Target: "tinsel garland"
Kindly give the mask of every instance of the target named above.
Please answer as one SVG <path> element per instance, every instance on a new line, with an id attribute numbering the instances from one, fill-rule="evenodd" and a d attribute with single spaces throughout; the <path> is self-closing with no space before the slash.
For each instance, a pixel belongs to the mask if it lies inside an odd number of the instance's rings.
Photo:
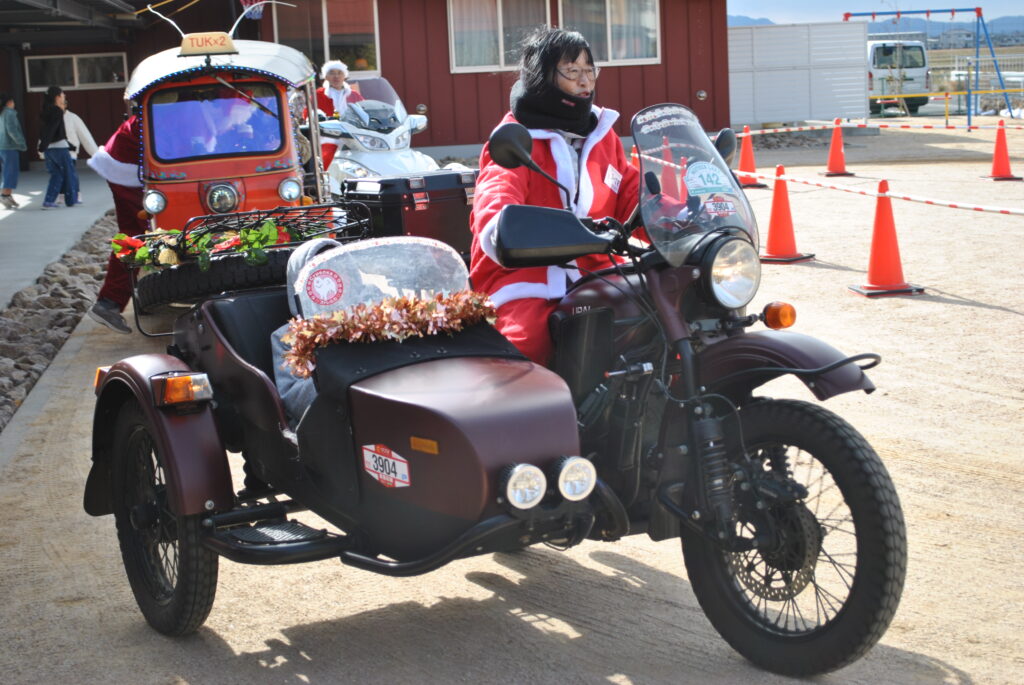
<path id="1" fill-rule="evenodd" d="M 328 315 L 292 319 L 288 331 L 281 339 L 292 347 L 285 355 L 285 361 L 293 375 L 303 378 L 310 376 L 315 367 L 314 356 L 316 349 L 337 342 L 350 342 L 401 341 L 411 337 L 421 337 L 443 333 L 451 334 L 483 321 L 493 323 L 496 319 L 496 310 L 486 294 L 465 290 L 450 295 L 438 294 L 434 298 L 425 299 L 407 296 L 386 298 L 375 304 L 362 304 Z"/>

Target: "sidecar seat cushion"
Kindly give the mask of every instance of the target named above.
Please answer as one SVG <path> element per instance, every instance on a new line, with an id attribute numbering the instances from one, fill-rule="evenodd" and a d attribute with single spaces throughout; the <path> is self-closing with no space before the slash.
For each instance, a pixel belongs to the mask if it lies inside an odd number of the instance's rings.
<path id="1" fill-rule="evenodd" d="M 274 378 L 274 364 L 269 343 L 271 333 L 288 321 L 291 315 L 285 289 L 277 288 L 238 294 L 209 301 L 207 305 L 214 321 L 227 342 L 240 358 L 264 372 L 270 380 Z"/>

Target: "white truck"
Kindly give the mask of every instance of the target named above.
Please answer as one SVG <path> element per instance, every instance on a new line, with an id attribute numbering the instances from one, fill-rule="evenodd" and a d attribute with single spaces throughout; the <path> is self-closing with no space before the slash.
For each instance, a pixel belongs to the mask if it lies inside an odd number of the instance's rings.
<path id="1" fill-rule="evenodd" d="M 891 102 L 877 99 L 872 96 L 881 96 L 907 94 L 920 94 L 930 92 L 931 83 L 926 45 L 920 41 L 877 40 L 867 42 L 868 85 L 869 109 L 871 113 L 878 113 Z M 918 97 L 904 98 L 909 113 L 916 113 L 919 107 L 928 103 L 928 96 L 924 95 Z M 893 98 L 893 105 L 898 98 Z"/>

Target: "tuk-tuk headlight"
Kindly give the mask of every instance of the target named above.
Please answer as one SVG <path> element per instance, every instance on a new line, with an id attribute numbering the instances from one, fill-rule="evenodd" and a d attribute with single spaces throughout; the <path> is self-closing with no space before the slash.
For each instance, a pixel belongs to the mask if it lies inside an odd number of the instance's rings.
<path id="1" fill-rule="evenodd" d="M 597 479 L 597 473 L 593 464 L 588 460 L 581 457 L 574 456 L 561 459 L 556 465 L 557 483 L 560 494 L 569 501 L 580 501 L 588 497 L 594 489 Z"/>
<path id="2" fill-rule="evenodd" d="M 374 136 L 355 134 L 355 138 L 363 145 L 370 150 L 387 150 L 391 148 L 385 139 Z"/>
<path id="3" fill-rule="evenodd" d="M 540 503 L 546 493 L 547 487 L 546 477 L 541 469 L 531 464 L 519 464 L 508 468 L 503 477 L 502 490 L 508 503 L 519 509 L 529 509 Z"/>
<path id="4" fill-rule="evenodd" d="M 154 190 L 147 190 L 144 195 L 142 201 L 143 207 L 150 215 L 155 215 L 161 212 L 166 208 L 167 204 L 166 196 L 161 192 Z"/>
<path id="5" fill-rule="evenodd" d="M 280 198 L 287 202 L 292 202 L 297 200 L 301 197 L 302 191 L 302 187 L 298 180 L 294 178 L 286 178 L 279 184 L 278 191 Z"/>
<path id="6" fill-rule="evenodd" d="M 226 213 L 234 211 L 237 208 L 239 199 L 236 189 L 231 184 L 218 184 L 213 186 L 208 190 L 207 197 L 207 204 L 211 211 L 218 213 Z"/>
<path id="7" fill-rule="evenodd" d="M 702 262 L 706 288 L 719 305 L 726 309 L 739 309 L 745 307 L 753 298 L 758 290 L 761 274 L 760 260 L 756 250 L 751 243 L 741 237 L 731 237 L 718 242 Z"/>

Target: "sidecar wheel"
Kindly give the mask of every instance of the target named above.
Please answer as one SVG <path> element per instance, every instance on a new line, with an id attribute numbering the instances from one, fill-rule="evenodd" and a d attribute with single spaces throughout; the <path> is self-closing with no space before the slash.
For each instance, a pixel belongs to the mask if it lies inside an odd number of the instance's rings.
<path id="1" fill-rule="evenodd" d="M 822 407 L 800 401 L 757 401 L 739 411 L 748 456 L 766 474 L 789 475 L 809 491 L 806 497 L 792 504 L 768 508 L 769 519 L 753 510 L 752 500 L 737 496 L 736 530 L 748 537 L 771 530 L 771 549 L 727 553 L 693 531 L 684 528 L 683 543 L 686 566 L 695 595 L 715 629 L 740 653 L 761 668 L 791 676 L 808 676 L 841 668 L 865 654 L 882 636 L 894 616 L 902 591 L 906 568 L 906 532 L 901 508 L 889 474 L 873 449 L 848 423 Z M 730 458 L 739 458 L 738 432 L 733 425 Z"/>
<path id="2" fill-rule="evenodd" d="M 142 313 L 148 313 L 158 306 L 174 303 L 192 303 L 222 292 L 257 288 L 285 284 L 287 261 L 293 250 L 287 247 L 266 250 L 268 261 L 264 264 L 255 266 L 246 263 L 243 254 L 223 255 L 212 259 L 208 270 L 202 272 L 197 262 L 188 262 L 144 275 L 137 281 L 135 295 L 136 303 Z"/>
<path id="3" fill-rule="evenodd" d="M 129 401 L 120 411 L 115 428 L 112 468 L 114 513 L 124 567 L 138 605 L 149 624 L 159 632 L 172 636 L 182 636 L 196 631 L 205 620 L 213 605 L 218 574 L 218 556 L 199 544 L 200 516 L 180 516 L 171 511 L 167 499 L 167 480 L 160 447 L 153 430 L 137 403 Z"/>

